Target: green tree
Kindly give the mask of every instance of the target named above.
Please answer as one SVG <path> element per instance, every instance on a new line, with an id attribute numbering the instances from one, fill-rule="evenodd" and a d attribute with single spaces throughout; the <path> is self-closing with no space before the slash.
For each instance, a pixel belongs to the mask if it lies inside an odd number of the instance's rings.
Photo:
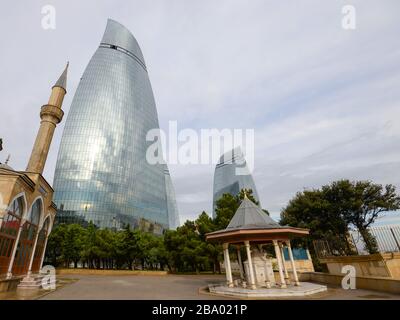
<path id="1" fill-rule="evenodd" d="M 216 226 L 212 218 L 204 211 L 203 211 L 195 221 L 196 230 L 198 231 L 200 238 L 204 241 L 206 237 L 206 234 L 211 232 L 216 231 Z"/>
<path id="2" fill-rule="evenodd" d="M 206 242 L 206 234 L 226 227 L 239 206 L 245 195 L 256 203 L 251 190 L 243 190 L 235 196 L 225 194 L 217 203 L 217 219 L 212 219 L 206 212 L 202 212 L 195 221 L 187 221 L 176 230 L 166 230 L 163 236 L 157 236 L 151 233 L 133 229 L 128 225 L 122 230 L 98 229 L 93 223 L 89 223 L 86 228 L 76 225 L 60 225 L 53 231 L 48 247 L 49 255 L 55 263 L 65 262 L 67 266 L 73 261 L 76 268 L 80 260 L 84 267 L 93 268 L 121 269 L 125 268 L 134 269 L 140 265 L 142 269 L 165 269 L 165 267 L 174 272 L 198 272 L 212 270 L 221 272 L 220 265 L 222 249 L 220 245 Z"/>
<path id="3" fill-rule="evenodd" d="M 237 197 L 230 195 L 232 194 L 226 193 L 228 194 L 223 194 L 221 198 L 216 201 L 216 207 L 215 211 L 216 215 L 215 220 L 215 225 L 217 229 L 217 230 L 224 229 L 227 227 L 230 221 L 234 215 L 239 206 L 239 203 Z"/>
<path id="4" fill-rule="evenodd" d="M 183 262 L 182 257 L 180 254 L 180 248 L 184 240 L 184 236 L 180 234 L 179 230 L 167 230 L 164 234 L 164 246 L 168 253 L 168 265 L 171 271 L 176 272 L 183 271 Z"/>
<path id="5" fill-rule="evenodd" d="M 141 231 L 137 230 L 132 230 L 129 224 L 122 230 L 122 235 L 120 249 L 122 254 L 125 258 L 125 261 L 129 269 L 135 269 L 134 264 L 135 260 L 142 257 L 142 250 L 139 244 L 139 240 L 141 236 Z"/>
<path id="6" fill-rule="evenodd" d="M 190 271 L 194 271 L 197 273 L 207 268 L 209 264 L 209 258 L 205 250 L 205 243 L 201 238 L 195 222 L 187 220 L 182 226 L 178 227 L 176 231 L 167 231 L 164 236 L 164 242 L 166 250 L 169 252 L 169 257 L 174 270 L 179 272 Z"/>
<path id="7" fill-rule="evenodd" d="M 47 245 L 46 250 L 45 261 L 56 267 L 59 266 L 62 261 L 62 249 L 64 241 L 67 228 L 67 224 L 58 224 L 53 227 L 52 231 L 49 236 Z"/>
<path id="8" fill-rule="evenodd" d="M 117 232 L 113 231 L 109 229 L 102 229 L 97 231 L 97 241 L 98 253 L 98 257 L 101 263 L 100 262 L 101 267 L 105 269 L 109 269 L 113 267 L 113 261 L 116 257 L 115 247 L 115 240 Z"/>
<path id="9" fill-rule="evenodd" d="M 161 238 L 160 240 L 157 254 L 158 256 L 158 260 L 160 264 L 160 269 L 163 270 L 164 270 L 164 266 L 167 266 L 168 270 L 172 271 L 171 264 L 170 254 L 165 245 L 165 237 Z"/>
<path id="10" fill-rule="evenodd" d="M 195 222 L 196 228 L 198 232 L 200 238 L 204 245 L 203 245 L 202 249 L 204 253 L 209 259 L 213 267 L 213 273 L 217 272 L 221 273 L 220 264 L 221 255 L 222 249 L 220 245 L 206 242 L 206 234 L 217 230 L 217 226 L 215 225 L 214 221 L 207 213 L 203 211 L 200 215 Z"/>
<path id="11" fill-rule="evenodd" d="M 61 248 L 62 248 L 62 253 L 63 259 L 67 267 L 68 267 L 72 261 L 74 264 L 74 268 L 76 268 L 82 254 L 85 229 L 77 224 L 68 224 L 66 228 Z"/>
<path id="12" fill-rule="evenodd" d="M 84 238 L 84 243 L 82 253 L 82 258 L 86 260 L 89 268 L 95 268 L 100 269 L 101 265 L 100 262 L 101 254 L 100 241 L 98 231 L 98 229 L 91 221 L 88 225 Z"/>
<path id="13" fill-rule="evenodd" d="M 281 224 L 295 226 L 310 229 L 310 240 L 323 239 L 328 241 L 332 249 L 340 254 L 354 254 L 354 246 L 351 245 L 349 239 L 349 232 L 353 227 L 357 228 L 363 238 L 367 250 L 371 253 L 377 252 L 376 240 L 368 230 L 368 228 L 376 219 L 381 214 L 386 211 L 392 210 L 396 210 L 400 208 L 400 198 L 396 195 L 394 186 L 390 185 L 383 187 L 368 181 L 364 181 L 352 182 L 348 180 L 340 180 L 324 186 L 320 189 L 306 190 L 297 194 L 281 212 Z"/>
<path id="14" fill-rule="evenodd" d="M 339 212 L 350 227 L 354 226 L 360 233 L 364 241 L 366 250 L 370 253 L 374 253 L 378 252 L 377 241 L 368 229 L 382 213 L 389 211 L 400 209 L 400 197 L 396 194 L 396 190 L 394 186 L 389 184 L 384 187 L 379 184 L 375 184 L 370 181 L 358 181 L 340 180 L 322 188 L 326 194 L 326 198 L 330 200 L 334 209 Z"/>
<path id="15" fill-rule="evenodd" d="M 236 197 L 239 203 L 243 200 L 245 196 L 250 200 L 257 205 L 259 205 L 259 202 L 254 198 L 252 189 L 247 189 L 243 188 L 245 189 L 241 189 L 239 193 Z"/>
<path id="16" fill-rule="evenodd" d="M 215 208 L 216 217 L 214 221 L 215 227 L 216 225 L 216 230 L 225 229 L 236 212 L 245 196 L 246 195 L 248 199 L 252 201 L 258 205 L 259 203 L 253 196 L 253 191 L 250 189 L 242 189 L 238 195 L 234 196 L 228 193 L 222 195 L 222 197 L 216 201 L 216 210 Z M 265 213 L 269 214 L 268 212 Z"/>
<path id="17" fill-rule="evenodd" d="M 126 248 L 125 237 L 126 236 L 125 231 L 120 231 L 116 232 L 113 238 L 113 248 L 114 258 L 112 263 L 112 267 L 114 267 L 118 269 L 122 269 L 124 265 L 128 265 L 129 267 L 129 263 L 126 263 L 126 256 L 127 252 Z"/>
<path id="18" fill-rule="evenodd" d="M 180 247 L 180 251 L 182 256 L 182 258 L 184 265 L 184 269 L 194 271 L 199 272 L 199 265 L 202 261 L 201 252 L 201 248 L 199 248 L 201 244 L 201 240 L 198 233 L 196 226 L 194 222 L 187 220 L 182 227 L 177 228 L 177 232 L 182 236 L 183 241 Z"/>
<path id="19" fill-rule="evenodd" d="M 137 237 L 137 243 L 138 247 L 137 251 L 138 255 L 138 258 L 141 262 L 142 269 L 146 269 L 146 266 L 151 266 L 152 256 L 156 252 L 151 252 L 151 251 L 155 245 L 154 235 L 148 232 L 136 231 Z"/>
<path id="20" fill-rule="evenodd" d="M 346 222 L 338 210 L 332 210 L 331 202 L 326 199 L 323 190 L 313 190 L 307 190 L 297 193 L 295 197 L 291 200 L 281 213 L 280 224 L 302 228 L 306 228 L 310 230 L 310 236 L 297 242 L 306 245 L 311 248 L 312 240 L 324 240 L 328 241 L 333 251 L 344 255 L 353 253 L 348 243 L 347 238 L 348 228 Z"/>

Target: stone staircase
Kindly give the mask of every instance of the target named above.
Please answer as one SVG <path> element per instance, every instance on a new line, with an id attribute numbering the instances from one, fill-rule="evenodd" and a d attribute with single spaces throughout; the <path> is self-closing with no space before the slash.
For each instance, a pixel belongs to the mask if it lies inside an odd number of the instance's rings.
<path id="1" fill-rule="evenodd" d="M 23 278 L 17 287 L 17 291 L 24 290 L 36 290 L 45 289 L 42 285 L 43 278 L 47 275 L 43 274 L 39 273 L 40 274 L 32 274 Z M 49 277 L 51 278 L 47 280 L 46 285 L 48 287 L 49 287 L 56 284 L 56 278 L 54 277 Z"/>

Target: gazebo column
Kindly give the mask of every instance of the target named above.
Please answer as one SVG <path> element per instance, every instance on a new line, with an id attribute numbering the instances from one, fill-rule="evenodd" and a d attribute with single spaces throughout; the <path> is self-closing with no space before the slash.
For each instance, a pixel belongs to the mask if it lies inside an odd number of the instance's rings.
<path id="1" fill-rule="evenodd" d="M 307 247 L 306 252 L 308 260 L 312 260 L 310 253 L 308 248 Z"/>
<path id="2" fill-rule="evenodd" d="M 288 251 L 291 263 L 293 274 L 296 286 L 300 286 L 300 282 L 299 282 L 296 268 L 295 263 L 292 252 L 291 247 L 290 241 L 287 241 L 287 243 Z"/>
<path id="3" fill-rule="evenodd" d="M 245 279 L 244 274 L 242 262 L 240 249 L 240 245 L 238 245 L 237 248 L 237 255 L 239 267 L 240 273 L 240 277 L 243 281 Z"/>
<path id="4" fill-rule="evenodd" d="M 282 262 L 280 250 L 279 245 L 277 240 L 273 240 L 273 243 L 275 251 L 276 257 L 278 264 L 279 274 L 280 276 L 281 288 L 286 288 L 286 284 L 284 278 L 284 276 L 282 268 Z"/>
<path id="5" fill-rule="evenodd" d="M 250 242 L 248 241 L 243 242 L 245 243 L 246 250 L 248 263 L 249 265 L 249 271 L 250 285 L 251 289 L 256 289 L 255 280 L 251 255 L 250 246 Z"/>
<path id="6" fill-rule="evenodd" d="M 227 283 L 228 287 L 233 287 L 233 281 L 231 269 L 229 254 L 229 243 L 224 243 L 223 245 L 224 255 L 225 273 L 226 273 Z"/>
<path id="7" fill-rule="evenodd" d="M 290 279 L 287 268 L 285 263 L 284 248 L 283 244 L 281 241 L 279 244 L 281 256 L 282 258 L 282 262 L 284 274 L 286 284 L 290 285 Z"/>

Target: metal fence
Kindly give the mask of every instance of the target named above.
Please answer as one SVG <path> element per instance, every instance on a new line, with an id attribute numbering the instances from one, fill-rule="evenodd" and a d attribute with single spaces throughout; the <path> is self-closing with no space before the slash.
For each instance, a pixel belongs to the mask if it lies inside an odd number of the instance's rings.
<path id="1" fill-rule="evenodd" d="M 333 255 L 329 245 L 329 242 L 325 240 L 314 240 L 313 243 L 314 251 L 316 255 L 319 259 L 327 257 Z"/>
<path id="2" fill-rule="evenodd" d="M 375 237 L 378 247 L 379 252 L 383 253 L 398 252 L 400 251 L 400 225 L 386 225 L 384 226 L 375 226 L 369 228 L 370 233 Z M 353 242 L 359 254 L 368 254 L 365 249 L 365 245 L 363 240 L 361 236 L 358 231 L 351 231 L 351 237 Z"/>
<path id="3" fill-rule="evenodd" d="M 385 226 L 377 226 L 369 228 L 370 233 L 375 237 L 378 247 L 379 252 L 384 253 L 396 252 L 400 252 L 400 225 L 387 225 Z M 347 255 L 342 252 L 332 249 L 335 244 L 325 240 L 314 240 L 313 243 L 315 253 L 318 258 L 324 258 L 330 256 L 334 256 Z M 355 250 L 354 254 L 365 255 L 369 253 L 365 249 L 365 244 L 361 236 L 358 231 L 351 231 L 348 239 L 349 245 Z"/>
<path id="4" fill-rule="evenodd" d="M 383 226 L 371 227 L 370 230 L 371 234 L 374 236 L 377 242 L 378 246 L 380 252 L 391 252 L 400 251 L 400 225 L 394 226 Z"/>

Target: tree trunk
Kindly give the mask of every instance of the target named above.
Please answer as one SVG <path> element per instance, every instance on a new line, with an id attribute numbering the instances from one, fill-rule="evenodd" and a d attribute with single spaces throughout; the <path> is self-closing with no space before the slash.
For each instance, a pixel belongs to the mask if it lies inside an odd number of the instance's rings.
<path id="1" fill-rule="evenodd" d="M 376 240 L 374 236 L 370 233 L 368 229 L 363 226 L 357 226 L 358 230 L 360 233 L 364 241 L 365 245 L 365 249 L 371 254 L 378 253 L 378 248 Z"/>
<path id="2" fill-rule="evenodd" d="M 346 237 L 345 235 L 343 240 L 345 244 L 346 248 L 346 255 L 353 255 L 354 253 L 354 252 L 350 245 L 349 240 L 347 236 Z M 348 235 L 347 233 L 346 235 Z"/>

